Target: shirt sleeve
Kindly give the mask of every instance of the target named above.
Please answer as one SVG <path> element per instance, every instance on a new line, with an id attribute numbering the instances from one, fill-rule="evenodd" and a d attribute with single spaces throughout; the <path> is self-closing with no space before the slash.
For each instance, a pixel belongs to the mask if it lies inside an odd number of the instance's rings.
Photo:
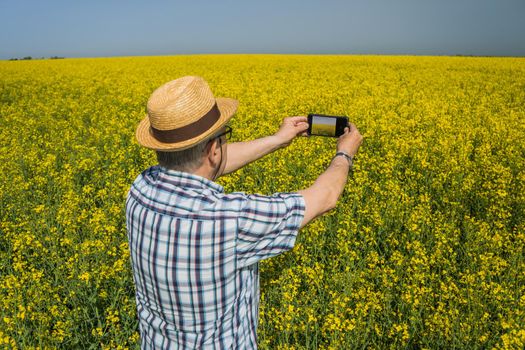
<path id="1" fill-rule="evenodd" d="M 271 196 L 264 196 L 256 194 L 246 196 L 242 203 L 238 219 L 237 258 L 240 267 L 248 266 L 261 260 L 275 256 L 281 253 L 293 249 L 300 225 L 304 217 L 305 203 L 303 196 L 298 193 L 277 193 Z"/>

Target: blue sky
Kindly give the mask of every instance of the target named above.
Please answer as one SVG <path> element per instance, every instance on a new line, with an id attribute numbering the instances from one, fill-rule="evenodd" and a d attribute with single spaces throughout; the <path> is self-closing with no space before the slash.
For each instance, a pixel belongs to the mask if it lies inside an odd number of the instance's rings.
<path id="1" fill-rule="evenodd" d="M 381 54 L 525 56 L 525 0 L 323 0 L 272 0 L 256 1 L 246 0 L 126 1 L 114 0 L 68 1 L 0 0 L 0 59 L 29 56 L 36 57 L 62 56 L 77 57 L 192 54 L 197 53 L 297 53 L 320 54 Z"/>

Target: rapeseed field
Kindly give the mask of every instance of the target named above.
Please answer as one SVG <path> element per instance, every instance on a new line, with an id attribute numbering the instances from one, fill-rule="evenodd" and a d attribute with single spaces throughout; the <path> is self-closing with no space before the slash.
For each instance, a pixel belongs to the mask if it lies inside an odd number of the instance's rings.
<path id="1" fill-rule="evenodd" d="M 0 346 L 8 348 L 93 348 L 114 349 L 137 348 L 139 343 L 132 276 L 125 227 L 124 204 L 130 185 L 139 173 L 156 162 L 154 152 L 141 148 L 135 141 L 135 128 L 145 114 L 146 101 L 156 87 L 184 75 L 199 75 L 208 81 L 215 95 L 239 99 L 240 107 L 231 122 L 234 141 L 250 140 L 276 132 L 283 117 L 312 113 L 347 115 L 365 137 L 338 208 L 301 230 L 294 250 L 261 263 L 261 301 L 258 333 L 260 349 L 524 349 L 525 339 L 525 58 L 369 56 L 198 55 L 192 56 L 77 59 L 0 62 Z M 218 180 L 228 191 L 269 194 L 306 188 L 326 167 L 335 152 L 335 139 L 323 137 L 297 138 L 291 145 Z"/>

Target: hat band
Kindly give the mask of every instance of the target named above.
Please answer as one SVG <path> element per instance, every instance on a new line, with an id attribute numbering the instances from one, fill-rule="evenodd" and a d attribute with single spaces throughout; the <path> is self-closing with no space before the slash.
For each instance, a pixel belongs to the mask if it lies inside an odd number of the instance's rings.
<path id="1" fill-rule="evenodd" d="M 216 102 L 213 107 L 202 117 L 198 120 L 192 123 L 179 128 L 168 130 L 160 130 L 151 126 L 151 131 L 154 137 L 159 141 L 166 143 L 171 143 L 182 142 L 191 139 L 200 135 L 206 131 L 219 120 L 221 114 Z"/>

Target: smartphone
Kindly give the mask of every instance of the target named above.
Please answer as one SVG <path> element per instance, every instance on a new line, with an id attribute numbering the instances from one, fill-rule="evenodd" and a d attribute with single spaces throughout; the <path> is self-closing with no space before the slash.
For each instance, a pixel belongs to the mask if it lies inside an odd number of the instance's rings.
<path id="1" fill-rule="evenodd" d="M 341 136 L 344 132 L 344 128 L 347 127 L 349 122 L 348 117 L 344 116 L 334 116 L 318 114 L 308 114 L 308 122 L 309 126 L 307 131 L 308 135 L 325 136 L 333 137 L 337 137 Z"/>

